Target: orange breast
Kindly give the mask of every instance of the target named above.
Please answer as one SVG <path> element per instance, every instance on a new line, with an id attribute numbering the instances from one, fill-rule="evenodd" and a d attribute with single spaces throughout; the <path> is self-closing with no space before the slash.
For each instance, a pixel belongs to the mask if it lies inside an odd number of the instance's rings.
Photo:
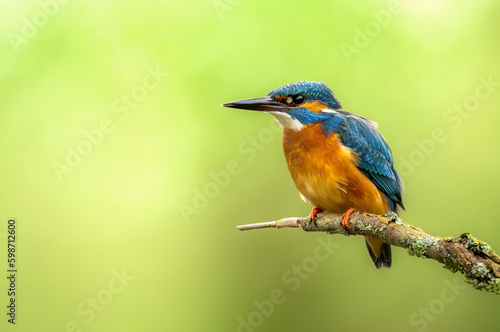
<path id="1" fill-rule="evenodd" d="M 301 131 L 294 131 L 286 128 L 283 133 L 283 147 L 289 170 L 298 190 L 312 205 L 326 211 L 341 213 L 350 208 L 368 213 L 383 214 L 389 210 L 389 206 L 384 196 L 378 189 L 357 167 L 357 156 L 354 151 L 346 147 L 341 143 L 338 135 L 334 133 L 327 137 L 323 134 L 320 123 L 306 125 Z"/>

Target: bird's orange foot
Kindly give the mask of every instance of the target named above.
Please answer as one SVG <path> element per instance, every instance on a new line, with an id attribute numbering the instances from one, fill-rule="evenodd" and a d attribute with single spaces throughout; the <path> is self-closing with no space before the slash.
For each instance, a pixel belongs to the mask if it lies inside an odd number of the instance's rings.
<path id="1" fill-rule="evenodd" d="M 348 225 L 349 220 L 350 216 L 355 210 L 354 208 L 350 208 L 343 214 L 342 225 L 345 229 Z"/>
<path id="2" fill-rule="evenodd" d="M 323 210 L 319 208 L 315 207 L 314 207 L 311 212 L 309 216 L 309 222 L 313 222 L 317 227 L 316 220 L 317 214 L 323 212 Z"/>

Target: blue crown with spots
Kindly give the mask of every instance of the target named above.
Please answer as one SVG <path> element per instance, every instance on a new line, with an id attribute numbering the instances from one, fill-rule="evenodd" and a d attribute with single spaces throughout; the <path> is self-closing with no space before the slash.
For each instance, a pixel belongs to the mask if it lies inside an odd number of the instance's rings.
<path id="1" fill-rule="evenodd" d="M 267 96 L 274 99 L 278 96 L 296 96 L 300 95 L 304 97 L 305 101 L 319 101 L 325 103 L 329 108 L 334 109 L 341 109 L 341 104 L 335 97 L 332 90 L 323 82 L 307 81 L 297 82 L 288 84 L 275 89 L 271 91 Z"/>

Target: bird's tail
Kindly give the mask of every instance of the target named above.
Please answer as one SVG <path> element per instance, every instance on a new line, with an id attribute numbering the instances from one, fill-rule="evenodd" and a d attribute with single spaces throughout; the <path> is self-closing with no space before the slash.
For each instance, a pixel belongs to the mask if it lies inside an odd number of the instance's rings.
<path id="1" fill-rule="evenodd" d="M 365 237 L 365 242 L 369 253 L 374 263 L 377 268 L 385 267 L 386 268 L 390 268 L 392 259 L 391 258 L 391 246 L 388 244 L 381 241 L 381 240 L 369 237 Z"/>

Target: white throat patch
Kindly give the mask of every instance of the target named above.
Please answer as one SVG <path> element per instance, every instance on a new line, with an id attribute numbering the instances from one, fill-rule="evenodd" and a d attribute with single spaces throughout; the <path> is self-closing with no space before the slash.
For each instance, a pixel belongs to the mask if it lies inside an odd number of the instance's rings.
<path id="1" fill-rule="evenodd" d="M 268 113 L 275 117 L 275 118 L 280 125 L 283 129 L 290 129 L 296 131 L 300 131 L 304 126 L 301 122 L 296 119 L 293 119 L 289 114 L 282 112 L 276 112 L 272 111 L 270 112 L 266 112 Z"/>

